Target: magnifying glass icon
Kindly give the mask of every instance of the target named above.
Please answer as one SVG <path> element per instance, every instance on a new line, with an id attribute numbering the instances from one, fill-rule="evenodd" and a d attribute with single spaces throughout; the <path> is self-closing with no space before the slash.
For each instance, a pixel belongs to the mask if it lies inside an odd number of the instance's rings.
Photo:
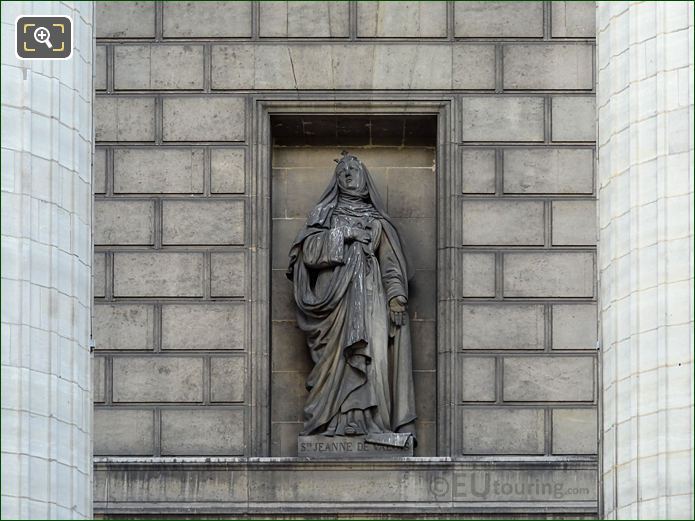
<path id="1" fill-rule="evenodd" d="M 50 50 L 53 47 L 50 41 L 50 33 L 45 27 L 39 26 L 41 27 L 36 28 L 34 32 L 34 37 L 37 42 L 46 44 L 46 45 Z"/>

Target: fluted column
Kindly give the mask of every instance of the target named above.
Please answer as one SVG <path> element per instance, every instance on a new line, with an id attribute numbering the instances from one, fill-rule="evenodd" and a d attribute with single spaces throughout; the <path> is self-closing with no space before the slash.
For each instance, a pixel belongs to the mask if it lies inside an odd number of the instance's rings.
<path id="1" fill-rule="evenodd" d="M 603 429 L 603 507 L 605 518 L 693 519 L 693 89 L 693 7 L 691 2 L 599 2 L 597 13 L 597 85 L 599 216 L 599 265 L 602 342 Z"/>
<path id="2" fill-rule="evenodd" d="M 91 471 L 91 417 L 89 331 L 90 325 L 92 106 L 92 2 L 2 2 L 2 438 L 2 519 L 90 519 L 92 514 Z M 76 45 L 71 58 L 61 61 L 22 61 L 14 56 L 15 20 L 18 15 L 71 15 Z"/>

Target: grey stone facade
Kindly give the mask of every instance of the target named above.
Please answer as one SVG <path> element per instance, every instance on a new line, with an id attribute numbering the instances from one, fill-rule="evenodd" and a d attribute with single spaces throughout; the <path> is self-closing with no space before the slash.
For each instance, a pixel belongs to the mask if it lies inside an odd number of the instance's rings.
<path id="1" fill-rule="evenodd" d="M 394 193 L 407 204 L 388 206 L 393 217 L 412 220 L 419 293 L 410 310 L 415 326 L 416 401 L 420 418 L 418 456 L 486 459 L 500 464 L 520 456 L 548 469 L 570 460 L 583 468 L 590 492 L 580 501 L 540 502 L 534 513 L 596 514 L 597 410 L 594 125 L 594 4 L 590 2 L 205 2 L 96 2 L 95 203 L 95 455 L 101 458 L 99 479 L 111 484 L 138 467 L 114 462 L 111 456 L 293 456 L 307 362 L 299 332 L 292 326 L 284 269 L 288 242 L 307 207 L 327 183 L 335 153 L 354 144 L 347 139 L 322 148 L 319 139 L 299 147 L 274 146 L 271 115 L 323 114 L 338 120 L 352 114 L 437 116 L 436 140 L 431 144 L 371 146 L 356 149 L 370 166 L 381 160 L 383 194 Z M 101 480 L 95 489 L 97 512 L 120 512 L 118 504 L 145 502 L 149 513 L 160 512 L 157 498 L 129 494 L 107 497 Z M 188 498 L 205 513 L 209 499 Z M 509 508 L 519 508 L 521 499 L 508 496 Z M 310 495 L 306 497 L 304 513 L 313 512 Z M 522 464 L 519 480 L 532 480 Z"/>
<path id="2" fill-rule="evenodd" d="M 2 518 L 90 518 L 93 492 L 95 517 L 344 517 L 693 519 L 693 510 L 693 67 L 693 6 L 690 2 L 586 2 L 237 2 L 3 2 L 2 105 Z M 310 203 L 331 172 L 334 155 L 344 147 L 372 157 L 389 210 L 415 227 L 409 241 L 418 267 L 411 294 L 419 420 L 417 456 L 394 460 L 304 460 L 293 455 L 307 363 L 282 279 L 283 249 L 300 207 Z M 70 61 L 21 61 L 11 51 L 18 15 L 71 14 L 76 45 Z"/>

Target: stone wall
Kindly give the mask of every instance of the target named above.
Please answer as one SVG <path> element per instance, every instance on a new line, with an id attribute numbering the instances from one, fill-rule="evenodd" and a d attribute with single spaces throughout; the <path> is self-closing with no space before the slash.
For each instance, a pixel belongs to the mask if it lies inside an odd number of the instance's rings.
<path id="1" fill-rule="evenodd" d="M 94 333 L 99 356 L 95 365 L 95 401 L 105 405 L 96 409 L 95 454 L 212 454 L 243 455 L 245 451 L 247 348 L 245 259 L 247 239 L 244 173 L 244 146 L 170 146 L 144 143 L 138 146 L 110 146 L 97 149 L 96 161 L 102 177 L 96 188 L 94 239 L 96 251 Z M 166 134 L 168 127 L 182 140 L 209 138 L 210 142 L 220 138 L 218 127 L 209 127 L 207 117 L 197 130 L 185 124 L 191 113 L 175 115 L 165 108 L 167 123 L 159 128 Z M 118 124 L 119 114 L 132 99 L 115 99 L 113 116 L 97 112 L 97 139 L 110 140 L 124 139 L 99 127 L 102 116 L 105 125 Z M 223 112 L 228 102 L 242 112 L 238 99 L 223 99 L 217 110 L 238 128 L 234 115 Z M 184 110 L 189 99 L 182 99 L 171 111 Z M 193 100 L 209 110 L 214 108 L 205 100 Z M 196 131 L 198 136 L 182 135 Z"/>
<path id="2" fill-rule="evenodd" d="M 456 399 L 461 436 L 456 454 L 597 454 L 596 334 L 595 245 L 594 157 L 592 148 L 593 130 L 587 128 L 585 137 L 568 120 L 563 124 L 576 135 L 555 139 L 564 104 L 583 106 L 591 112 L 593 100 L 587 97 L 557 98 L 550 100 L 552 115 L 549 128 L 543 125 L 542 99 L 512 100 L 520 106 L 509 108 L 510 98 L 464 99 L 461 195 L 462 220 L 460 330 Z M 518 107 L 532 110 L 525 122 L 532 120 L 533 111 L 538 109 L 539 137 L 547 131 L 545 145 L 529 147 L 528 127 L 515 119 Z M 504 119 L 488 129 L 474 123 L 476 117 L 494 118 L 497 113 Z M 466 143 L 470 141 L 520 141 L 515 146 Z M 590 121 L 589 115 L 574 106 L 571 113 Z M 508 104 L 501 112 L 495 112 L 494 104 Z M 467 125 L 475 136 L 466 139 Z"/>
<path id="3" fill-rule="evenodd" d="M 600 212 L 599 269 L 601 284 L 603 395 L 603 460 L 604 510 L 607 518 L 660 519 L 688 519 L 693 517 L 693 174 L 693 73 L 693 4 L 676 2 L 644 2 L 637 4 L 600 2 L 597 19 L 599 44 L 598 55 L 599 188 Z"/>
<path id="4" fill-rule="evenodd" d="M 2 433 L 2 519 L 92 519 L 92 410 L 89 370 L 91 357 L 89 347 L 92 254 L 90 232 L 92 212 L 91 186 L 92 134 L 93 3 L 89 2 L 14 2 L 2 4 Z M 14 55 L 16 17 L 23 15 L 52 15 L 72 17 L 74 49 L 68 61 L 20 60 Z"/>
<path id="5" fill-rule="evenodd" d="M 436 234 L 424 255 L 436 255 L 436 301 L 422 312 L 436 318 L 436 370 L 416 391 L 416 399 L 433 431 L 425 453 L 446 456 L 542 456 L 557 460 L 570 454 L 596 466 L 597 428 L 594 131 L 594 4 L 590 2 L 155 2 L 97 2 L 95 242 L 96 436 L 96 455 L 226 455 L 262 456 L 292 453 L 274 444 L 270 389 L 281 381 L 270 344 L 272 269 L 276 267 L 271 222 L 278 193 L 272 190 L 271 133 L 263 133 L 268 103 L 324 106 L 327 112 L 401 111 L 420 102 L 442 105 L 436 148 Z M 332 162 L 316 151 L 311 168 L 330 169 Z M 286 392 L 296 403 L 300 369 Z M 288 448 L 299 420 L 293 412 L 287 437 Z"/>

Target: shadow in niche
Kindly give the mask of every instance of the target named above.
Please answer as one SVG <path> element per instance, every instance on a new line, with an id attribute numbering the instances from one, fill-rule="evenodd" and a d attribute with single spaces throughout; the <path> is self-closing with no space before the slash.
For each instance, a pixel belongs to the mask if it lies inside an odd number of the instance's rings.
<path id="1" fill-rule="evenodd" d="M 437 118 L 430 115 L 297 115 L 271 115 L 272 157 L 272 212 L 271 351 L 271 456 L 297 456 L 297 434 L 302 430 L 304 402 L 306 398 L 305 380 L 312 366 L 303 333 L 296 327 L 292 285 L 285 276 L 290 246 L 308 213 L 318 201 L 333 175 L 336 159 L 344 149 L 359 157 L 369 169 L 389 214 L 398 228 L 414 268 L 414 276 L 410 282 L 409 312 L 411 323 L 418 445 L 415 456 L 436 456 L 436 235 L 436 162 Z"/>
<path id="2" fill-rule="evenodd" d="M 274 146 L 308 146 L 365 147 L 369 146 L 382 147 L 410 147 L 415 146 L 436 147 L 437 121 L 436 116 L 428 115 L 330 115 L 311 114 L 313 115 L 271 115 L 271 134 Z"/>

